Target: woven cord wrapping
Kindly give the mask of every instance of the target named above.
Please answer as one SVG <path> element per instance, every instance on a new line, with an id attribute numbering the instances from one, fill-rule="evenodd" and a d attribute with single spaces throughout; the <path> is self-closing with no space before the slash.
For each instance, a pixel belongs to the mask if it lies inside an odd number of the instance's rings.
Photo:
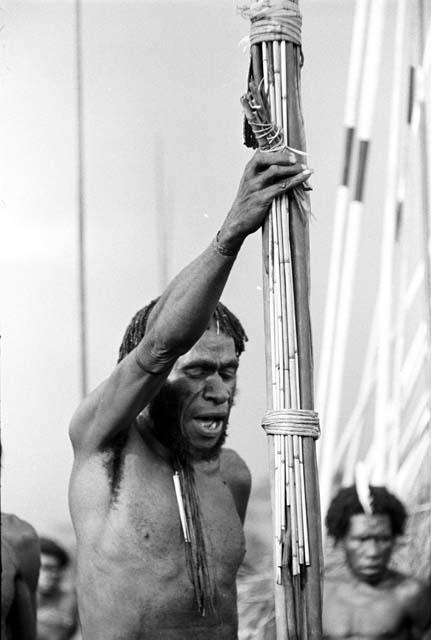
<path id="1" fill-rule="evenodd" d="M 309 410 L 297 409 L 281 409 L 267 411 L 262 420 L 262 426 L 267 435 L 295 435 L 303 437 L 311 437 L 318 440 L 320 433 L 319 420 L 317 412 Z"/>
<path id="2" fill-rule="evenodd" d="M 286 40 L 301 46 L 302 17 L 297 4 L 289 0 L 260 0 L 252 2 L 247 10 L 243 10 L 251 20 L 250 45 L 269 40 Z"/>

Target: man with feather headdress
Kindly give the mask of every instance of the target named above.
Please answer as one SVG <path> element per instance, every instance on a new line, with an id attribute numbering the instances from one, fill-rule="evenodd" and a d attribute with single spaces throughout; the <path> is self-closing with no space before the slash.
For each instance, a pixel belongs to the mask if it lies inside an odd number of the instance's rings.
<path id="1" fill-rule="evenodd" d="M 388 567 L 397 536 L 403 534 L 407 514 L 402 503 L 384 487 L 361 485 L 361 484 L 340 489 L 330 504 L 326 518 L 327 532 L 341 548 L 345 561 L 344 565 L 327 576 L 324 589 L 323 620 L 324 639 L 396 640 L 408 640 L 419 639 L 431 623 L 430 595 L 417 579 L 403 574 Z"/>

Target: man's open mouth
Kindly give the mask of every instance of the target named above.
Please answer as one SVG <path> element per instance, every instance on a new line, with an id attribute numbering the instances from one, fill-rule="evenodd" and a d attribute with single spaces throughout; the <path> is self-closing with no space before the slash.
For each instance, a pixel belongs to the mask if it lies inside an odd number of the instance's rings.
<path id="1" fill-rule="evenodd" d="M 225 420 L 225 417 L 217 416 L 202 416 L 193 418 L 195 423 L 203 435 L 209 435 L 213 436 L 217 435 L 222 431 Z"/>

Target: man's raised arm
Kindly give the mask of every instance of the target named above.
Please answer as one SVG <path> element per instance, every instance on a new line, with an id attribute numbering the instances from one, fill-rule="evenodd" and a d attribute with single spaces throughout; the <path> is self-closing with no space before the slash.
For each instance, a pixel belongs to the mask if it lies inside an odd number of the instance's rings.
<path id="1" fill-rule="evenodd" d="M 227 280 L 238 251 L 246 237 L 261 227 L 274 197 L 283 193 L 307 179 L 311 172 L 296 162 L 295 156 L 287 151 L 266 153 L 257 151 L 245 168 L 236 198 L 217 235 L 208 248 L 178 274 L 168 286 L 151 312 L 144 338 L 134 350 L 119 363 L 110 376 L 81 404 L 72 420 L 70 432 L 75 451 L 91 452 L 103 448 L 120 430 L 128 428 L 133 420 L 151 400 L 161 387 L 178 357 L 188 351 L 199 338 L 209 323 Z"/>

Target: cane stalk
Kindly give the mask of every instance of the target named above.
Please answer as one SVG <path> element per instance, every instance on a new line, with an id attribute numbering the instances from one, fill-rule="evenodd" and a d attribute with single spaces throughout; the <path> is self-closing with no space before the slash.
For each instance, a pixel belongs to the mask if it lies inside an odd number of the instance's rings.
<path id="1" fill-rule="evenodd" d="M 311 340 L 308 301 L 309 296 L 308 201 L 301 187 L 293 196 L 276 198 L 263 229 L 264 294 L 266 331 L 272 334 L 266 339 L 267 355 L 267 387 L 270 409 L 313 409 Z M 319 507 L 314 439 L 296 434 L 292 432 L 270 434 L 268 438 L 272 472 L 271 492 L 273 501 L 276 617 L 278 639 L 306 638 L 313 640 L 321 637 L 321 609 L 320 576 L 321 557 Z M 299 155 L 304 154 L 304 138 L 299 89 L 300 50 L 298 44 L 268 35 L 251 46 L 251 68 L 249 92 L 242 101 L 247 119 L 262 150 L 293 146 Z M 265 112 L 269 118 L 265 125 Z"/>

